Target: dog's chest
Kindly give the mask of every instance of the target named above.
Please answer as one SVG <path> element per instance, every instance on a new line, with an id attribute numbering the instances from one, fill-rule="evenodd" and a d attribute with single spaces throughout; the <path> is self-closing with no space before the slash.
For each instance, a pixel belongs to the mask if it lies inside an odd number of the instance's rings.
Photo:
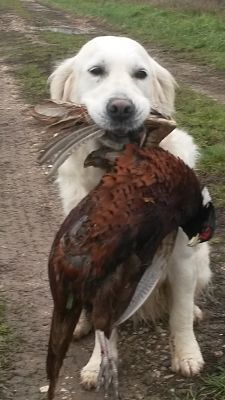
<path id="1" fill-rule="evenodd" d="M 84 161 L 88 154 L 99 147 L 95 141 L 91 141 L 78 149 L 65 161 L 58 171 L 58 175 L 57 182 L 59 186 L 60 196 L 63 202 L 63 206 L 66 216 L 71 210 L 74 207 L 97 185 L 101 178 L 104 173 L 105 172 L 97 168 L 89 167 L 84 169 Z"/>

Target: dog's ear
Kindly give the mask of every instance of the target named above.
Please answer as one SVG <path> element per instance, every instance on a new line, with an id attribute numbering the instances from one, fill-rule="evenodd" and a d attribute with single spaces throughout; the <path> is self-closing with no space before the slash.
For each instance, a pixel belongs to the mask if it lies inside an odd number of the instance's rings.
<path id="1" fill-rule="evenodd" d="M 151 81 L 151 94 L 153 101 L 152 107 L 161 113 L 166 115 L 171 116 L 174 111 L 175 89 L 177 85 L 175 80 L 169 71 L 158 64 L 155 60 L 151 60 L 153 77 Z"/>
<path id="2" fill-rule="evenodd" d="M 74 88 L 75 76 L 75 72 L 76 56 L 63 61 L 48 78 L 48 82 L 50 85 L 50 95 L 53 100 L 60 101 L 71 101 L 71 92 Z"/>

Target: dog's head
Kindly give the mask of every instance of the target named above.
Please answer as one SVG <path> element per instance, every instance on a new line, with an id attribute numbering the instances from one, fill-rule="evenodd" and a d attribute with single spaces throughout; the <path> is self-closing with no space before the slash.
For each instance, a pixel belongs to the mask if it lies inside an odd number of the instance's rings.
<path id="1" fill-rule="evenodd" d="M 144 48 L 138 42 L 124 37 L 104 36 L 95 38 L 84 45 L 76 56 L 63 62 L 50 77 L 51 87 L 51 97 L 56 100 L 71 101 L 86 106 L 91 117 L 100 127 L 111 133 L 116 140 L 123 136 L 140 130 L 151 109 L 155 109 L 161 113 L 169 116 L 173 113 L 175 81 L 169 72 L 152 59 Z"/>

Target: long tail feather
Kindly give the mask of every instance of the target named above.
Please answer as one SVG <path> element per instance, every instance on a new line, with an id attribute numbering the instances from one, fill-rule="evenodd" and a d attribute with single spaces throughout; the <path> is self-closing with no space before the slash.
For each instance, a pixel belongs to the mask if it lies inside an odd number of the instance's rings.
<path id="1" fill-rule="evenodd" d="M 67 351 L 72 340 L 73 332 L 78 321 L 80 316 L 81 311 L 81 307 L 76 307 L 76 309 L 74 305 L 73 309 L 67 310 L 63 313 L 54 308 L 52 319 L 50 335 L 48 347 L 47 362 L 46 368 L 49 381 L 48 400 L 52 400 L 54 398 L 55 390 L 60 370 L 64 360 Z"/>

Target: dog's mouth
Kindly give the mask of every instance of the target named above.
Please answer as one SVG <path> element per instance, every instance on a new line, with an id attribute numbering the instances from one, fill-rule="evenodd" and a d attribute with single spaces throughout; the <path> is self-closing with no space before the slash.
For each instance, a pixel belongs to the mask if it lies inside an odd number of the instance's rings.
<path id="1" fill-rule="evenodd" d="M 133 130 L 129 130 L 125 132 L 124 131 L 123 129 L 120 129 L 105 131 L 105 133 L 109 138 L 113 140 L 126 141 L 127 139 L 131 142 L 138 142 L 138 140 L 140 137 L 140 136 L 144 129 L 144 125 L 143 124 L 138 128 Z"/>
<path id="2" fill-rule="evenodd" d="M 118 151 L 118 150 L 123 148 L 125 144 L 131 143 L 135 143 L 139 145 L 140 146 L 142 146 L 146 136 L 146 130 L 144 125 L 141 125 L 139 128 L 125 132 L 124 131 L 119 129 L 115 130 L 106 130 L 104 134 L 99 140 L 101 143 L 108 147 Z"/>

